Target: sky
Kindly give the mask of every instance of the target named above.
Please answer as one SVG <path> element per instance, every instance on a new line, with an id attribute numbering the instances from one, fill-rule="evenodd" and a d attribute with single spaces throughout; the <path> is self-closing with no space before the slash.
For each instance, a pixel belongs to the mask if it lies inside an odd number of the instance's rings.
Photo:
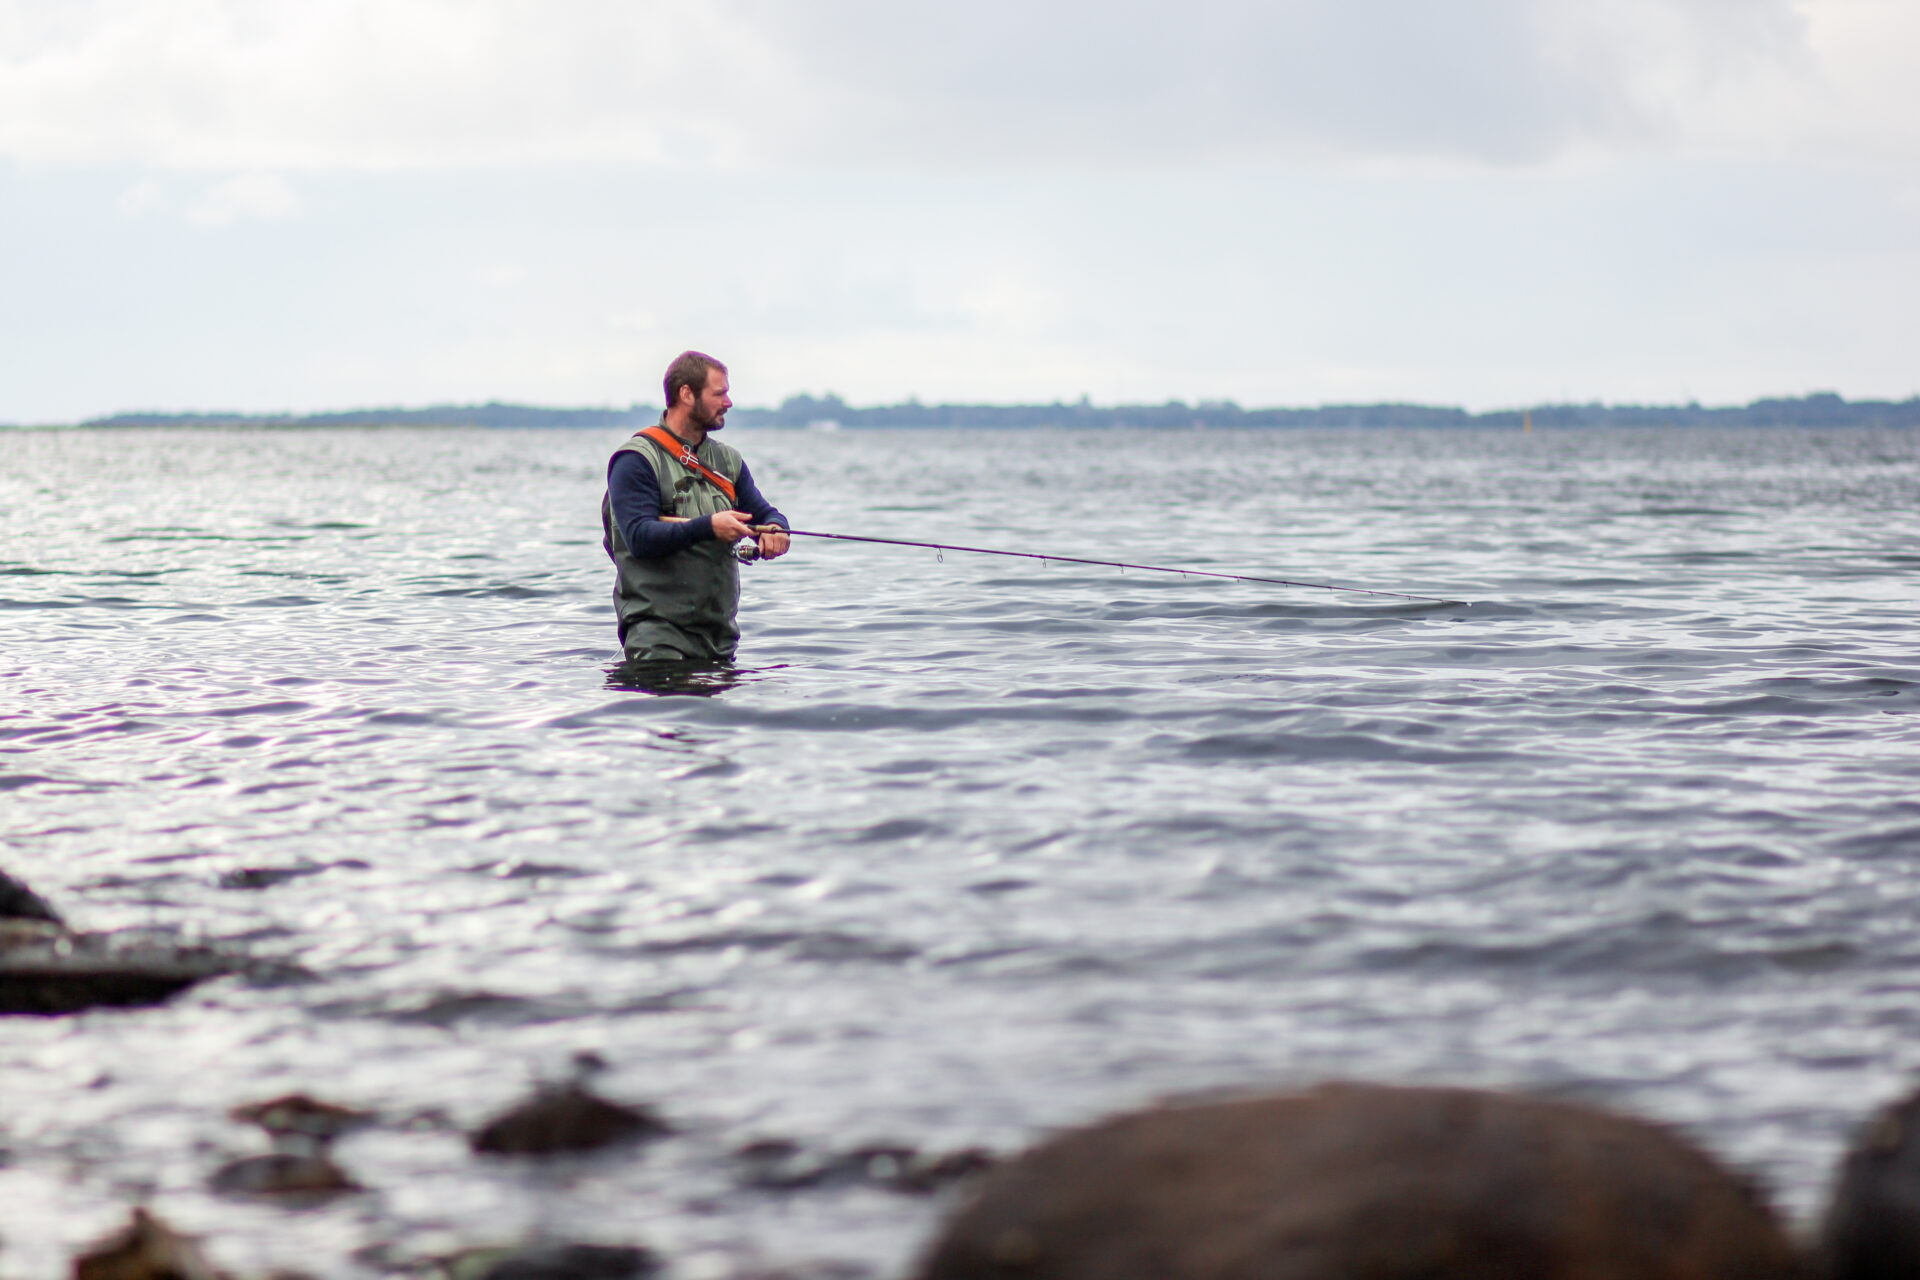
<path id="1" fill-rule="evenodd" d="M 0 423 L 64 422 L 121 411 L 294 411 L 498 400 L 576 406 L 654 402 L 667 360 L 689 346 L 726 360 L 740 404 L 835 392 L 854 403 L 1235 400 L 1248 407 L 1399 400 L 1483 409 L 1562 401 L 1733 403 L 1830 389 L 1856 399 L 1920 394 L 1920 2 L 1891 0 L 706 0 L 0 0 Z"/>

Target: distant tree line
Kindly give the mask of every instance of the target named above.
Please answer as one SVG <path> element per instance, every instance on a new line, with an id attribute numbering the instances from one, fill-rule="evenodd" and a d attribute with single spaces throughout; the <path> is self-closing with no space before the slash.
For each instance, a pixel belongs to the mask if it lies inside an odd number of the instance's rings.
<path id="1" fill-rule="evenodd" d="M 1685 426 L 1920 427 L 1920 395 L 1900 401 L 1848 400 L 1832 392 L 1801 397 L 1760 399 L 1744 406 L 1547 405 L 1474 414 L 1458 408 L 1395 403 L 1245 409 L 1230 400 L 1101 406 L 1087 400 L 1021 405 L 905 403 L 856 409 L 837 395 L 788 397 L 778 408 L 734 408 L 730 418 L 741 425 L 954 428 L 1094 427 L 1106 428 L 1279 427 L 1520 427 L 1527 418 L 1541 428 L 1599 426 Z M 637 403 L 626 408 L 546 408 L 493 402 L 470 406 L 442 405 L 416 409 L 370 409 L 300 415 L 127 413 L 82 422 L 79 426 L 104 428 L 181 427 L 297 428 L 415 426 L 637 428 L 657 420 L 658 409 Z"/>
<path id="2" fill-rule="evenodd" d="M 79 426 L 109 428 L 164 426 L 278 428 L 417 426 L 431 427 L 456 426 L 503 428 L 536 427 L 609 427 L 626 425 L 644 417 L 650 423 L 658 412 L 640 407 L 572 409 L 517 405 L 494 401 L 479 405 L 441 405 L 415 409 L 383 408 L 305 414 L 181 413 L 125 413 L 84 421 Z"/>
<path id="3" fill-rule="evenodd" d="M 1762 399 L 1745 406 L 1548 405 L 1475 414 L 1458 408 L 1396 403 L 1245 409 L 1232 401 L 1168 402 L 1163 404 L 1099 406 L 1085 400 L 1040 405 L 924 404 L 917 402 L 857 409 L 836 395 L 790 397 L 776 409 L 734 409 L 730 417 L 744 424 L 794 426 L 834 423 L 844 427 L 1025 427 L 1058 426 L 1149 428 L 1232 427 L 1398 427 L 1521 426 L 1528 416 L 1539 427 L 1610 426 L 1920 426 L 1920 395 L 1903 401 L 1848 401 L 1833 392 L 1802 397 Z"/>

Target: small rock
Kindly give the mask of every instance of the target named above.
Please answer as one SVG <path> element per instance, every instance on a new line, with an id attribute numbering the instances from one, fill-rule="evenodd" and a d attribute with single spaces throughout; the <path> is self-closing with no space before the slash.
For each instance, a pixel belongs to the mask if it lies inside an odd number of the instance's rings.
<path id="1" fill-rule="evenodd" d="M 257 1125 L 275 1138 L 300 1137 L 324 1143 L 372 1123 L 373 1117 L 368 1113 L 321 1101 L 304 1094 L 291 1094 L 260 1103 L 232 1108 L 228 1115 L 234 1120 Z"/>
<path id="2" fill-rule="evenodd" d="M 250 867 L 234 869 L 220 874 L 215 882 L 220 889 L 252 891 L 263 890 L 301 878 L 319 874 L 328 869 L 322 866 L 304 865 L 288 867 Z"/>
<path id="3" fill-rule="evenodd" d="M 893 1182 L 892 1189 L 912 1193 L 931 1193 L 947 1185 L 991 1170 L 998 1163 L 995 1154 L 980 1148 L 968 1148 L 934 1157 L 916 1156 Z"/>
<path id="4" fill-rule="evenodd" d="M 47 902 L 29 889 L 26 885 L 0 871 L 0 919 L 40 921 L 56 925 L 62 924 L 59 916 Z"/>
<path id="5" fill-rule="evenodd" d="M 55 944 L 72 936 L 63 924 L 37 919 L 0 916 L 0 957 L 17 950 L 43 944 Z"/>
<path id="6" fill-rule="evenodd" d="M 539 1088 L 534 1096 L 492 1119 L 470 1138 L 474 1151 L 495 1154 L 547 1155 L 595 1150 L 615 1144 L 653 1138 L 671 1132 L 670 1127 L 648 1109 L 625 1106 L 602 1099 L 577 1083 Z"/>
<path id="7" fill-rule="evenodd" d="M 813 1153 L 788 1140 L 774 1139 L 747 1144 L 735 1153 L 745 1166 L 738 1180 L 745 1186 L 762 1190 L 789 1191 L 838 1186 L 863 1185 L 901 1193 L 925 1194 L 993 1166 L 993 1157 L 981 1149 L 970 1149 L 938 1156 L 924 1155 L 911 1147 L 883 1144 L 867 1146 L 843 1153 Z"/>
<path id="8" fill-rule="evenodd" d="M 521 1247 L 475 1250 L 446 1261 L 443 1266 L 447 1280 L 626 1280 L 651 1274 L 659 1269 L 659 1261 L 650 1251 L 640 1247 L 581 1244 L 536 1244 Z"/>
<path id="9" fill-rule="evenodd" d="M 220 1193 L 315 1199 L 363 1190 L 323 1153 L 300 1153 L 277 1152 L 241 1159 L 225 1165 L 212 1176 L 209 1186 Z"/>
<path id="10" fill-rule="evenodd" d="M 75 1259 L 73 1280 L 223 1280 L 192 1239 L 180 1235 L 142 1208 L 135 1208 L 129 1226 L 98 1244 L 93 1250 Z"/>

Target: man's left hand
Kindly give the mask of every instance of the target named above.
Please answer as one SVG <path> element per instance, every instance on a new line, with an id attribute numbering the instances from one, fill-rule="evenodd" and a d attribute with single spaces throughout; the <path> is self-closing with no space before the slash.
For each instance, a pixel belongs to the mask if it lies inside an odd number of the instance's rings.
<path id="1" fill-rule="evenodd" d="M 790 535 L 778 526 L 763 526 L 758 532 L 758 547 L 760 555 L 763 559 L 774 559 L 786 553 L 790 546 Z"/>

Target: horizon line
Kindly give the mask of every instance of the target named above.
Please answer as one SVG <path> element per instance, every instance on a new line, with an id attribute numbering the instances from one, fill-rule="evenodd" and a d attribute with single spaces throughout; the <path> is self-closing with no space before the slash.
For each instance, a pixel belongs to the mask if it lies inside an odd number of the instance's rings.
<path id="1" fill-rule="evenodd" d="M 1416 412 L 1470 419 L 1575 412 L 1647 414 L 1730 414 L 1766 407 L 1920 408 L 1920 392 L 1903 399 L 1864 398 L 1851 400 L 1834 391 L 1815 391 L 1796 396 L 1761 396 L 1741 404 L 1616 402 L 1559 400 L 1475 411 L 1456 405 L 1401 399 L 1246 407 L 1231 398 L 1097 403 L 1085 395 L 1070 401 L 922 401 L 915 395 L 893 403 L 856 406 L 835 393 L 791 395 L 774 406 L 735 406 L 731 413 L 747 417 L 813 414 L 816 420 L 830 420 L 834 412 L 868 416 L 890 412 L 916 416 L 946 412 L 1007 413 L 1063 412 L 1072 415 L 1199 413 L 1243 417 L 1384 411 Z M 142 425 L 301 424 L 373 425 L 383 414 L 412 419 L 427 415 L 478 414 L 537 415 L 571 419 L 626 418 L 660 412 L 640 400 L 624 406 L 555 406 L 491 399 L 465 403 L 446 401 L 414 406 L 386 405 L 301 412 L 281 411 L 133 409 L 68 422 L 0 422 L 0 429 L 67 429 Z"/>

